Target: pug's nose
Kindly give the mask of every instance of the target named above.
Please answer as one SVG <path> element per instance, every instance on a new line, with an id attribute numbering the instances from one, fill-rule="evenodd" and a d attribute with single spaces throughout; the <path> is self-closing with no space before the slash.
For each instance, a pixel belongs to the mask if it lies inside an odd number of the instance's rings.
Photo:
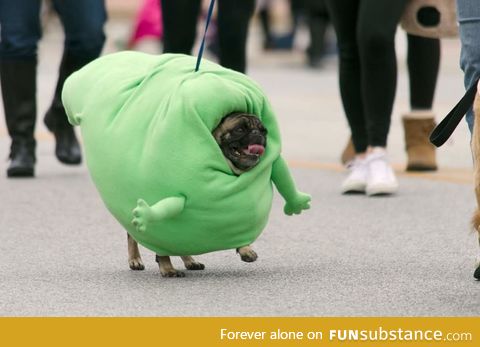
<path id="1" fill-rule="evenodd" d="M 251 133 L 254 135 L 259 135 L 260 133 L 261 132 L 257 129 L 254 129 L 254 131 L 253 129 Z"/>

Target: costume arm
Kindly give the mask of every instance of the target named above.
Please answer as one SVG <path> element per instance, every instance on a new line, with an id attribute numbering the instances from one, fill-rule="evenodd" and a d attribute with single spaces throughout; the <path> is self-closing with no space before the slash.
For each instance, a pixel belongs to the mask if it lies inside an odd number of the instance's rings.
<path id="1" fill-rule="evenodd" d="M 300 192 L 297 190 L 292 176 L 288 167 L 284 159 L 280 156 L 273 164 L 272 171 L 272 180 L 279 192 L 286 201 L 284 211 L 287 215 L 300 214 L 302 210 L 310 208 L 310 202 L 311 198 L 310 195 Z"/>
<path id="2" fill-rule="evenodd" d="M 155 222 L 174 217 L 183 211 L 185 203 L 185 197 L 169 197 L 164 199 L 163 199 L 151 206 L 148 205 L 144 200 L 140 199 L 137 202 L 137 207 L 133 211 L 133 217 L 132 223 L 139 232 L 146 232 L 149 222 Z"/>

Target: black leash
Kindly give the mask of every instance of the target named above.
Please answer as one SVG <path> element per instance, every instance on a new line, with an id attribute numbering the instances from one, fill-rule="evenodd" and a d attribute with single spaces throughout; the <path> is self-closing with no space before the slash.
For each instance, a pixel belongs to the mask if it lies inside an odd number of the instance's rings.
<path id="1" fill-rule="evenodd" d="M 202 40 L 198 55 L 195 70 L 196 73 L 199 70 L 205 46 L 206 37 L 208 29 L 213 13 L 214 6 L 215 2 L 215 0 L 211 0 L 208 11 L 206 20 L 205 29 Z"/>
<path id="2" fill-rule="evenodd" d="M 447 115 L 436 127 L 433 131 L 430 136 L 430 142 L 437 147 L 441 146 L 446 142 L 458 125 L 464 116 L 473 104 L 477 90 L 478 79 L 466 92 L 462 98 L 457 104 Z"/>

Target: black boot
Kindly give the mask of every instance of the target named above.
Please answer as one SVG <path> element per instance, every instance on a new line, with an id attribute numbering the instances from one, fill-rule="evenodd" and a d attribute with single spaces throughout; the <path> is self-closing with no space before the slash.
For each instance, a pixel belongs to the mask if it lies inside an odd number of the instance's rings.
<path id="1" fill-rule="evenodd" d="M 55 155 L 60 162 L 70 165 L 76 165 L 80 164 L 82 159 L 80 146 L 75 134 L 73 127 L 69 124 L 67 116 L 61 100 L 61 94 L 64 82 L 68 76 L 85 65 L 93 59 L 93 57 L 77 57 L 65 52 L 60 66 L 59 75 L 54 97 L 51 105 L 44 118 L 44 122 L 47 127 L 54 135 L 56 140 Z"/>
<path id="2" fill-rule="evenodd" d="M 69 124 L 65 124 L 61 119 L 63 116 L 68 121 L 63 106 L 60 101 L 54 100 L 50 108 L 45 115 L 44 122 L 47 128 L 54 134 L 56 143 L 55 148 L 55 154 L 58 160 L 63 163 L 69 165 L 76 165 L 80 164 L 82 159 L 80 146 L 75 134 L 73 127 Z"/>
<path id="3" fill-rule="evenodd" d="M 34 177 L 35 153 L 35 145 L 34 132 L 36 117 L 36 59 L 30 60 L 0 60 L 0 77 L 6 122 L 9 134 L 12 140 L 11 148 L 9 157 L 11 161 L 7 171 L 7 177 Z"/>
<path id="4" fill-rule="evenodd" d="M 34 175 L 35 157 L 34 152 L 28 144 L 22 143 L 17 143 L 13 148 L 10 155 L 10 164 L 7 170 L 7 177 L 33 177 Z"/>

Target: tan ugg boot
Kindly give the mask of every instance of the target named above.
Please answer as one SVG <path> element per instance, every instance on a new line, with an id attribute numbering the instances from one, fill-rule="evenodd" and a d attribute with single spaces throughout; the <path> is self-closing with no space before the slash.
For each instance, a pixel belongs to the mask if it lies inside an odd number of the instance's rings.
<path id="1" fill-rule="evenodd" d="M 435 147 L 429 142 L 429 137 L 436 125 L 434 119 L 433 114 L 427 118 L 422 118 L 412 117 L 413 115 L 408 114 L 403 116 L 403 121 L 405 136 L 406 152 L 407 150 L 408 161 L 406 171 L 433 171 L 437 170 Z"/>

